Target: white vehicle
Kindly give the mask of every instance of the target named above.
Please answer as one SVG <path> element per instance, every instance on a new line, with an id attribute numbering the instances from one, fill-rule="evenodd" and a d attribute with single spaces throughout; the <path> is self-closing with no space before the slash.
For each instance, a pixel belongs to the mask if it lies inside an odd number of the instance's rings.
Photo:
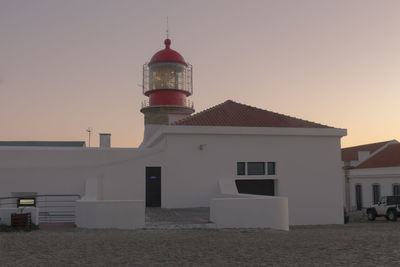
<path id="1" fill-rule="evenodd" d="M 376 217 L 380 217 L 383 216 L 387 219 L 391 221 L 395 221 L 397 220 L 397 216 L 400 215 L 400 196 L 383 196 L 377 204 L 371 205 L 371 207 L 367 209 L 368 220 L 373 221 Z"/>

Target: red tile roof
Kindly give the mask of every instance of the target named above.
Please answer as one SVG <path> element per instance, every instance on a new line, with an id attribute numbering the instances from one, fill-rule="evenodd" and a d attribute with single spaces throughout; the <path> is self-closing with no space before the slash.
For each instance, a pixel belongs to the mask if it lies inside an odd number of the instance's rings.
<path id="1" fill-rule="evenodd" d="M 381 151 L 365 161 L 356 167 L 357 169 L 366 168 L 373 168 L 394 167 L 400 167 L 400 143 L 396 144 L 391 144 Z"/>
<path id="2" fill-rule="evenodd" d="M 261 109 L 227 100 L 227 101 L 181 120 L 174 123 L 172 125 L 208 126 L 227 126 L 250 127 L 282 127 L 305 128 L 332 128 L 332 127 L 304 120 Z"/>
<path id="3" fill-rule="evenodd" d="M 375 152 L 377 150 L 392 141 L 386 141 L 384 142 L 374 143 L 356 146 L 341 149 L 342 157 L 342 161 L 354 161 L 358 160 L 358 152 L 361 151 L 368 151 L 371 153 Z"/>

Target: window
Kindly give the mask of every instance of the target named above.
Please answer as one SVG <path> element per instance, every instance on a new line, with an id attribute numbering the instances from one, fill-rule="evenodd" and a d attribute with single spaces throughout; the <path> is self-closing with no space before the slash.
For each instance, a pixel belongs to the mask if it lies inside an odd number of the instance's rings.
<path id="1" fill-rule="evenodd" d="M 362 210 L 362 189 L 361 184 L 357 184 L 356 186 L 355 184 L 355 188 L 356 204 L 357 210 Z"/>
<path id="2" fill-rule="evenodd" d="M 237 175 L 245 175 L 245 162 L 237 162 Z"/>
<path id="3" fill-rule="evenodd" d="M 276 162 L 267 162 L 267 167 L 265 162 L 237 162 L 237 174 L 238 176 L 251 175 L 266 175 L 266 173 L 269 175 L 276 175 Z"/>
<path id="4" fill-rule="evenodd" d="M 269 162 L 267 163 L 268 175 L 275 175 L 276 173 L 276 163 L 274 162 Z"/>
<path id="5" fill-rule="evenodd" d="M 18 198 L 17 208 L 22 207 L 35 207 L 36 205 L 36 199 L 34 198 Z"/>
<path id="6" fill-rule="evenodd" d="M 247 165 L 247 174 L 250 175 L 265 175 L 265 162 L 248 162 Z"/>
<path id="7" fill-rule="evenodd" d="M 372 185 L 373 197 L 373 204 L 377 204 L 379 202 L 380 194 L 380 185 L 378 184 L 374 184 Z"/>
<path id="8" fill-rule="evenodd" d="M 400 195 L 400 184 L 393 184 L 392 187 L 393 195 L 396 196 Z"/>

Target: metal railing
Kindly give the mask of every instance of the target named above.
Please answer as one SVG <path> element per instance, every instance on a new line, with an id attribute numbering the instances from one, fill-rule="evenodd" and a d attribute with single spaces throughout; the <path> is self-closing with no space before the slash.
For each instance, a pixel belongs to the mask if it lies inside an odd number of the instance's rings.
<path id="1" fill-rule="evenodd" d="M 28 207 L 22 206 L 18 207 L 18 199 L 35 199 L 35 207 L 39 209 L 39 217 L 38 219 L 39 223 L 64 222 L 75 222 L 76 206 L 76 200 L 80 199 L 80 195 L 76 194 L 51 194 L 49 195 L 36 195 L 30 196 L 8 197 L 0 197 L 0 208 L 19 208 L 23 209 Z"/>
<path id="2" fill-rule="evenodd" d="M 193 109 L 194 107 L 194 102 L 188 99 L 186 99 L 184 105 L 162 105 L 165 106 L 182 106 Z M 148 99 L 144 100 L 143 100 L 141 104 L 141 108 L 151 107 L 149 106 L 151 106 Z"/>

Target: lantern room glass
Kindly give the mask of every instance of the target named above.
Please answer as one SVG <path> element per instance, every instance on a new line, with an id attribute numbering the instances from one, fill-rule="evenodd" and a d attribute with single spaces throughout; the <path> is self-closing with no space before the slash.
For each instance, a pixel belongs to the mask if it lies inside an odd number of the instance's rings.
<path id="1" fill-rule="evenodd" d="M 152 64 L 149 68 L 150 79 L 149 82 L 149 90 L 166 89 L 172 89 L 185 90 L 185 67 L 183 64 L 175 63 L 158 63 L 156 64 Z"/>

